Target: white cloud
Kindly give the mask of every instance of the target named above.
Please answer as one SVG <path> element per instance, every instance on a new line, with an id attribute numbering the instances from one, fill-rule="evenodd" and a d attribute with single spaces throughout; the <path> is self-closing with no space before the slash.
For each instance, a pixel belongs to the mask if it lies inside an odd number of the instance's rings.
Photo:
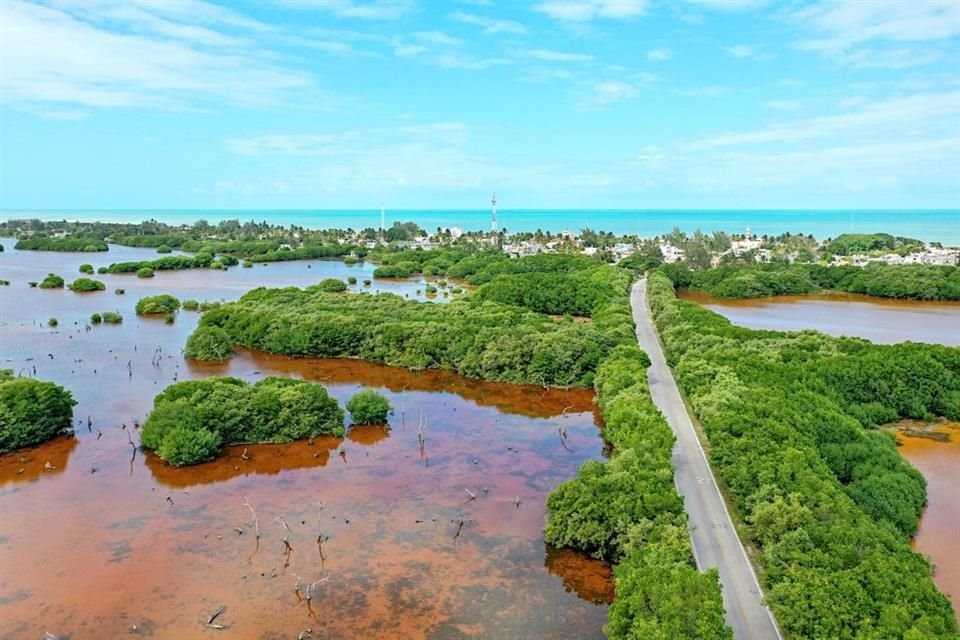
<path id="1" fill-rule="evenodd" d="M 470 53 L 459 49 L 463 41 L 438 31 L 422 31 L 410 34 L 411 41 L 400 38 L 395 38 L 390 41 L 395 55 L 402 58 L 412 58 L 426 64 L 446 69 L 481 70 L 500 65 L 512 64 L 513 61 L 507 58 L 483 58 L 477 57 Z"/>
<path id="2" fill-rule="evenodd" d="M 379 144 L 407 144 L 413 142 L 429 142 L 451 146 L 458 146 L 466 142 L 468 133 L 466 125 L 460 122 L 440 122 L 418 125 L 408 125 L 398 127 L 342 131 L 333 133 L 263 134 L 251 136 L 230 138 L 225 141 L 227 149 L 239 155 L 250 156 L 327 156 L 334 157 L 355 154 L 370 145 L 370 140 Z"/>
<path id="3" fill-rule="evenodd" d="M 785 111 L 796 110 L 803 107 L 803 102 L 796 100 L 768 100 L 763 105 L 769 109 Z"/>
<path id="4" fill-rule="evenodd" d="M 753 46 L 740 44 L 731 46 L 724 47 L 724 51 L 735 58 L 747 58 L 753 56 L 755 52 Z"/>
<path id="5" fill-rule="evenodd" d="M 686 0 L 691 3 L 705 8 L 726 11 L 737 11 L 751 9 L 757 9 L 763 7 L 769 3 L 769 0 Z"/>
<path id="6" fill-rule="evenodd" d="M 576 103 L 575 108 L 581 111 L 590 111 L 603 109 L 613 104 L 635 97 L 638 93 L 637 88 L 631 84 L 620 81 L 602 81 L 594 84 L 591 88 L 591 93 Z"/>
<path id="7" fill-rule="evenodd" d="M 462 40 L 450 36 L 444 33 L 437 31 L 421 31 L 410 34 L 417 40 L 433 44 L 444 46 L 458 46 L 462 44 Z"/>
<path id="8" fill-rule="evenodd" d="M 246 41 L 245 35 L 251 30 L 262 31 L 265 27 L 217 6 L 202 2 L 140 3 L 122 6 L 107 4 L 104 16 L 89 10 L 97 4 L 64 2 L 62 10 L 13 0 L 0 1 L 0 59 L 4 60 L 0 81 L 0 103 L 42 112 L 103 107 L 144 107 L 170 109 L 203 108 L 213 103 L 231 102 L 245 107 L 292 102 L 293 96 L 315 91 L 311 75 L 281 67 L 274 55 Z M 135 33 L 108 30 L 118 22 Z M 226 24 L 237 27 L 229 33 L 214 28 Z M 195 23 L 209 21 L 209 26 L 199 27 Z"/>
<path id="9" fill-rule="evenodd" d="M 527 32 L 527 28 L 522 24 L 509 20 L 502 20 L 458 11 L 447 16 L 452 20 L 481 27 L 484 34 L 494 34 L 503 33 L 522 34 Z"/>
<path id="10" fill-rule="evenodd" d="M 679 91 L 681 95 L 692 97 L 718 97 L 729 93 L 730 89 L 724 86 L 713 85 L 711 86 L 697 87 Z"/>
<path id="11" fill-rule="evenodd" d="M 534 6 L 534 10 L 545 14 L 556 20 L 572 22 L 587 22 L 596 18 L 619 19 L 629 19 L 645 15 L 648 4 L 647 0 L 547 0 Z"/>
<path id="12" fill-rule="evenodd" d="M 831 139 L 841 137 L 848 140 L 861 139 L 900 139 L 907 136 L 916 136 L 922 133 L 931 136 L 956 133 L 956 122 L 960 115 L 960 91 L 952 91 L 897 97 L 865 104 L 860 110 L 833 115 L 775 123 L 761 129 L 739 132 L 730 132 L 698 140 L 686 146 L 688 150 L 702 150 L 714 148 L 770 144 L 792 144 L 822 139 Z"/>
<path id="13" fill-rule="evenodd" d="M 798 48 L 818 52 L 854 68 L 903 68 L 925 64 L 941 59 L 945 55 L 956 56 L 956 49 L 952 48 L 946 53 L 936 48 L 933 43 L 960 35 L 960 3 L 955 0 L 913 0 L 909 2 L 873 2 L 849 0 L 832 0 L 807 7 L 792 14 L 792 18 L 815 35 L 796 42 Z M 905 43 L 920 43 L 914 46 L 900 46 L 894 50 L 863 47 L 870 41 Z"/>
<path id="14" fill-rule="evenodd" d="M 673 51 L 668 48 L 655 48 L 657 49 L 652 49 L 647 52 L 646 56 L 648 60 L 657 62 L 662 61 L 666 61 L 672 57 Z"/>
<path id="15" fill-rule="evenodd" d="M 328 12 L 339 17 L 369 20 L 391 20 L 399 18 L 410 12 L 416 7 L 412 0 L 369 0 L 365 1 L 347 0 L 280 0 L 280 4 L 295 9 L 314 9 Z"/>
<path id="16" fill-rule="evenodd" d="M 545 49 L 534 49 L 525 51 L 527 56 L 543 61 L 554 62 L 588 62 L 593 60 L 593 56 L 587 54 L 563 52 Z"/>

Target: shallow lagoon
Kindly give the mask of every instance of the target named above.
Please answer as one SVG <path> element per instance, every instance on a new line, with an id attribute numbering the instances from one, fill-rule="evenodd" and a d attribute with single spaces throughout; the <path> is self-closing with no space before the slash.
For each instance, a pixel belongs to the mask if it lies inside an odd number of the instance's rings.
<path id="1" fill-rule="evenodd" d="M 0 367 L 67 385 L 76 396 L 76 435 L 0 457 L 0 638 L 42 635 L 46 630 L 78 639 L 119 636 L 133 628 L 146 637 L 210 637 L 204 623 L 221 605 L 226 609 L 217 619 L 236 637 L 294 637 L 311 627 L 315 637 L 599 637 L 612 593 L 609 566 L 578 554 L 549 548 L 543 543 L 544 499 L 552 487 L 575 474 L 582 461 L 603 457 L 598 415 L 589 391 L 560 391 L 482 382 L 444 372 L 417 372 L 348 360 L 295 359 L 245 351 L 226 364 L 190 364 L 179 351 L 200 315 L 182 310 L 174 323 L 136 317 L 132 309 L 140 296 L 169 292 L 183 299 L 231 300 L 254 286 L 306 286 L 327 277 L 371 278 L 372 266 L 326 261 L 276 263 L 247 269 L 160 272 L 150 281 L 126 275 L 103 275 L 108 291 L 85 294 L 28 288 L 51 270 L 72 281 L 80 264 L 156 258 L 152 250 L 115 248 L 100 254 L 17 252 L 9 249 L 0 255 L 0 278 L 13 281 L 0 289 Z M 387 394 L 395 408 L 389 427 L 354 428 L 345 440 L 325 438 L 291 444 L 228 448 L 219 460 L 179 470 L 130 445 L 157 392 L 175 380 L 229 374 L 252 381 L 266 375 L 289 375 L 322 382 L 341 402 L 362 386 Z M 122 325 L 86 327 L 91 312 L 117 309 L 125 317 Z M 373 288 L 415 297 L 423 281 L 376 282 Z M 309 602 L 293 589 L 299 575 L 303 583 L 319 581 Z M 257 511 L 261 537 L 255 537 L 246 497 Z M 421 450 L 416 429 L 422 417 L 425 422 L 425 446 Z M 288 523 L 291 552 L 283 545 L 284 530 L 277 517 Z M 56 330 L 44 326 L 50 316 L 60 320 Z M 567 430 L 566 447 L 557 433 Z"/>

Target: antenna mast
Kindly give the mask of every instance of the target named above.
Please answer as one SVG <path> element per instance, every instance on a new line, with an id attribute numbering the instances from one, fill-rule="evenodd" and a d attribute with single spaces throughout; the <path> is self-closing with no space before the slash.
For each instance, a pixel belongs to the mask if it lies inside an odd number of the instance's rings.
<path id="1" fill-rule="evenodd" d="M 380 242 L 383 243 L 384 239 L 385 215 L 385 211 L 383 203 L 381 201 L 380 214 Z"/>

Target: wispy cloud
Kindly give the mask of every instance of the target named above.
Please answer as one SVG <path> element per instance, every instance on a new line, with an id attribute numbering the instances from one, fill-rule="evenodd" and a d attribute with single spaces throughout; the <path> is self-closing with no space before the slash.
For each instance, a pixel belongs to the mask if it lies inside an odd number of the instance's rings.
<path id="1" fill-rule="evenodd" d="M 419 31 L 411 34 L 413 38 L 420 41 L 445 46 L 458 46 L 462 44 L 462 40 L 450 36 L 442 32 L 436 31 Z"/>
<path id="2" fill-rule="evenodd" d="M 764 106 L 769 109 L 784 111 L 788 111 L 801 109 L 803 106 L 803 102 L 796 100 L 769 100 L 764 102 Z"/>
<path id="3" fill-rule="evenodd" d="M 512 64 L 513 60 L 503 57 L 480 57 L 461 47 L 463 41 L 438 31 L 423 31 L 410 34 L 409 38 L 396 37 L 390 40 L 395 57 L 414 59 L 420 62 L 445 69 L 482 70 L 495 66 Z"/>
<path id="4" fill-rule="evenodd" d="M 284 103 L 305 92 L 317 92 L 311 75 L 280 65 L 276 56 L 247 40 L 250 33 L 265 31 L 269 28 L 223 8 L 200 1 L 106 5 L 104 13 L 94 11 L 99 4 L 64 2 L 61 10 L 14 0 L 0 2 L 0 57 L 4 62 L 0 83 L 0 103 L 47 113 L 67 107 L 82 109 L 104 107 L 143 107 L 169 109 L 201 108 L 224 102 L 250 107 Z"/>
<path id="5" fill-rule="evenodd" d="M 399 18 L 411 12 L 415 7 L 413 0 L 369 0 L 365 1 L 347 0 L 279 0 L 280 4 L 290 8 L 304 10 L 312 9 L 325 11 L 339 17 L 366 20 L 391 20 Z"/>
<path id="6" fill-rule="evenodd" d="M 591 111 L 604 109 L 613 104 L 636 97 L 639 92 L 634 85 L 621 81 L 604 81 L 593 84 L 590 94 L 578 101 L 574 108 L 581 111 Z"/>
<path id="7" fill-rule="evenodd" d="M 717 97 L 722 96 L 730 92 L 730 88 L 725 86 L 715 85 L 711 85 L 709 86 L 697 87 L 680 90 L 680 95 L 691 97 Z"/>
<path id="8" fill-rule="evenodd" d="M 466 24 L 478 26 L 482 28 L 483 33 L 488 34 L 508 33 L 513 34 L 522 34 L 527 32 L 527 27 L 520 23 L 509 20 L 496 19 L 469 13 L 457 11 L 447 16 L 452 20 Z"/>
<path id="9" fill-rule="evenodd" d="M 834 0 L 827 2 L 823 1 L 792 13 L 791 18 L 814 35 L 796 42 L 798 48 L 819 52 L 844 64 L 858 68 L 902 68 L 929 63 L 940 59 L 945 55 L 956 55 L 955 48 L 948 53 L 937 48 L 933 43 L 960 35 L 960 3 L 955 0 L 916 0 L 909 2 L 867 2 L 851 0 Z M 870 47 L 867 43 L 872 41 L 902 43 L 896 49 Z M 916 43 L 912 47 L 903 43 Z"/>
<path id="10" fill-rule="evenodd" d="M 735 58 L 747 58 L 753 56 L 755 52 L 753 47 L 749 45 L 739 44 L 730 46 L 724 47 L 724 51 Z"/>
<path id="11" fill-rule="evenodd" d="M 571 22 L 588 22 L 596 18 L 617 19 L 629 19 L 641 16 L 646 13 L 648 6 L 647 0 L 547 0 L 534 6 L 534 10 L 545 14 L 556 20 Z"/>
<path id="12" fill-rule="evenodd" d="M 657 62 L 669 60 L 673 56 L 673 51 L 668 48 L 655 48 L 647 51 L 646 58 L 651 61 Z"/>
<path id="13" fill-rule="evenodd" d="M 770 0 L 687 0 L 688 2 L 705 8 L 726 11 L 738 11 L 761 8 L 769 4 Z"/>
<path id="14" fill-rule="evenodd" d="M 792 144 L 841 136 L 847 140 L 915 137 L 919 135 L 938 136 L 945 134 L 956 134 L 956 123 L 960 113 L 960 91 L 920 94 L 892 98 L 863 105 L 861 109 L 833 115 L 775 123 L 760 129 L 726 133 L 701 139 L 687 145 L 687 150 L 702 150 L 714 148 L 772 144 Z"/>
<path id="15" fill-rule="evenodd" d="M 525 51 L 525 55 L 538 60 L 550 62 L 588 62 L 594 59 L 592 55 L 577 53 L 563 52 L 546 49 L 535 49 Z"/>
<path id="16" fill-rule="evenodd" d="M 378 128 L 319 133 L 273 134 L 262 134 L 226 139 L 225 144 L 229 151 L 243 156 L 338 156 L 355 153 L 358 149 L 385 143 L 393 144 L 428 140 L 440 144 L 457 146 L 467 142 L 467 126 L 461 122 L 439 122 L 417 125 L 410 125 L 388 128 Z"/>

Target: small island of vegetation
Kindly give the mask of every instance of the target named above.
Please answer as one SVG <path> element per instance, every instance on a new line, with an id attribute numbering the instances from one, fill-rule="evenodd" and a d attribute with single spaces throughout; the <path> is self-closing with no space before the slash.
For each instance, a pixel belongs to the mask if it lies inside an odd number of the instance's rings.
<path id="1" fill-rule="evenodd" d="M 77 292 L 84 292 L 101 291 L 107 289 L 103 281 L 82 277 L 74 280 L 68 287 L 70 290 Z"/>
<path id="2" fill-rule="evenodd" d="M 42 443 L 60 434 L 70 431 L 72 426 L 73 407 L 76 403 L 69 391 L 54 383 L 27 378 L 14 377 L 11 370 L 4 369 L 0 371 L 0 454 L 17 449 Z"/>
<path id="3" fill-rule="evenodd" d="M 344 415 L 336 400 L 330 397 L 321 385 L 286 378 L 268 377 L 252 385 L 235 378 L 214 378 L 176 383 L 168 387 L 154 399 L 154 406 L 141 431 L 141 441 L 144 446 L 155 451 L 162 459 L 175 466 L 195 464 L 212 459 L 223 444 L 280 443 L 324 435 L 342 436 L 344 432 Z"/>
<path id="4" fill-rule="evenodd" d="M 176 312 L 180 307 L 180 303 L 179 299 L 169 294 L 160 294 L 160 295 L 145 297 L 140 299 L 135 306 L 135 310 L 138 315 L 168 314 Z"/>
<path id="5" fill-rule="evenodd" d="M 86 237 L 50 237 L 34 236 L 27 238 L 22 238 L 15 245 L 15 249 L 20 250 L 45 251 L 68 252 L 96 252 L 107 251 L 109 247 L 103 240 Z"/>
<path id="6" fill-rule="evenodd" d="M 355 394 L 346 402 L 346 407 L 350 414 L 352 424 L 357 425 L 384 424 L 392 408 L 387 398 L 381 394 L 371 389 L 364 389 Z"/>
<path id="7" fill-rule="evenodd" d="M 65 283 L 64 279 L 60 276 L 52 273 L 50 273 L 39 283 L 39 288 L 48 289 L 63 288 Z"/>

